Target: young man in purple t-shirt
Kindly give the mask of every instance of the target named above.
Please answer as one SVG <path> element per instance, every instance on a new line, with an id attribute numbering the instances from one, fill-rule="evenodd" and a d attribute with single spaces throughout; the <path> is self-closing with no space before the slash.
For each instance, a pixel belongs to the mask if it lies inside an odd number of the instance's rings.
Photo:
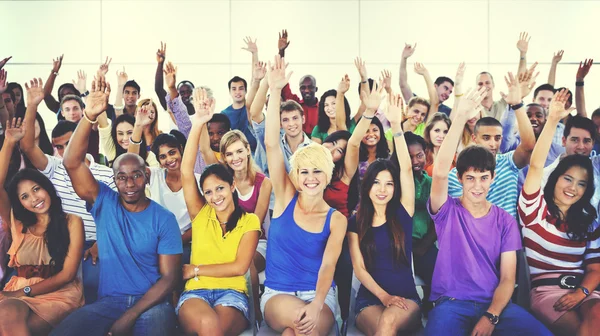
<path id="1" fill-rule="evenodd" d="M 436 159 L 433 171 L 431 193 L 428 208 L 434 222 L 439 244 L 439 252 L 434 271 L 430 300 L 436 303 L 434 309 L 430 312 L 425 335 L 552 335 L 548 329 L 524 309 L 510 302 L 515 284 L 517 260 L 516 251 L 522 248 L 519 228 L 514 218 L 505 211 L 489 202 L 486 197 L 494 177 L 495 157 L 489 150 L 481 146 L 471 146 L 464 149 L 458 157 L 456 166 L 458 178 L 463 188 L 463 195 L 459 198 L 448 197 L 448 173 L 465 123 L 479 112 L 477 108 L 485 94 L 486 88 L 466 93 L 459 103 L 456 116 Z"/>

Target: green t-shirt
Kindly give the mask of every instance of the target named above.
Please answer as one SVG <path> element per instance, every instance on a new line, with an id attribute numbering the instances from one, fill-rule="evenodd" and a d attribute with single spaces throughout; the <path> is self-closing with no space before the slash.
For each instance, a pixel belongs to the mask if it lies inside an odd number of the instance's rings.
<path id="1" fill-rule="evenodd" d="M 425 127 L 425 123 L 420 123 L 412 133 L 413 133 L 422 137 L 424 133 Z M 386 139 L 390 141 L 394 140 L 393 139 L 393 132 L 391 128 L 384 133 Z"/>
<path id="2" fill-rule="evenodd" d="M 414 179 L 415 187 L 415 211 L 413 217 L 413 230 L 412 237 L 418 239 L 422 239 L 428 232 L 430 228 L 433 228 L 433 222 L 427 210 L 427 202 L 430 196 L 432 180 L 424 170 L 421 181 L 415 175 Z"/>
<path id="3" fill-rule="evenodd" d="M 312 133 L 311 134 L 311 138 L 312 140 L 316 139 L 320 139 L 322 143 L 328 135 L 327 131 L 323 132 L 320 131 L 318 125 L 316 125 L 313 129 Z M 348 130 L 350 133 L 354 133 L 353 132 L 356 127 L 356 123 L 353 117 L 350 122 L 350 126 Z"/>

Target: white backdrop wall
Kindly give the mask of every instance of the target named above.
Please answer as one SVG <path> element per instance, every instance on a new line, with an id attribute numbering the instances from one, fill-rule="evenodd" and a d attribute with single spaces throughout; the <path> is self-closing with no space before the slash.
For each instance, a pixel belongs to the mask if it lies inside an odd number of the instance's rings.
<path id="1" fill-rule="evenodd" d="M 106 56 L 113 57 L 107 79 L 116 86 L 116 71 L 124 67 L 129 76 L 140 84 L 142 97 L 157 98 L 154 92 L 155 54 L 162 40 L 168 43 L 167 58 L 178 66 L 178 80 L 191 80 L 196 86 L 207 85 L 213 89 L 219 110 L 231 104 L 226 82 L 235 75 L 250 79 L 250 54 L 242 49 L 244 36 L 257 37 L 260 60 L 270 60 L 277 52 L 278 30 L 287 29 L 291 43 L 285 56 L 295 74 L 291 77 L 292 90 L 297 93 L 300 76 L 310 73 L 316 77 L 320 93 L 336 87 L 343 74 L 349 73 L 353 84 L 348 96 L 354 113 L 358 105 L 357 85 L 359 78 L 353 64 L 354 57 L 361 56 L 367 63 L 370 77 L 378 78 L 381 70 L 388 69 L 393 73 L 393 90 L 399 92 L 398 75 L 400 56 L 405 42 L 418 44 L 415 54 L 409 60 L 409 82 L 415 92 L 426 94 L 423 79 L 412 71 L 412 62 L 423 62 L 434 78 L 443 74 L 453 78 L 459 62 L 466 61 L 465 87 L 474 86 L 476 73 L 489 70 L 496 78 L 496 98 L 506 87 L 502 78 L 507 71 L 516 71 L 519 55 L 516 45 L 520 31 L 528 31 L 532 37 L 527 62 L 539 61 L 538 85 L 546 82 L 553 52 L 563 48 L 565 52 L 557 71 L 556 85 L 573 88 L 579 61 L 600 56 L 600 45 L 597 41 L 596 17 L 600 10 L 600 1 L 504 0 L 237 0 L 171 0 L 167 1 L 109 0 L 52 1 L 0 0 L 0 10 L 5 31 L 0 57 L 14 56 L 6 66 L 9 81 L 24 82 L 34 77 L 47 78 L 52 68 L 52 59 L 64 53 L 64 62 L 55 86 L 54 95 L 60 84 L 74 80 L 78 69 L 84 69 L 88 75 L 88 87 L 95 71 Z M 590 114 L 600 104 L 600 66 L 595 65 L 586 79 L 587 110 Z M 51 129 L 56 120 L 42 103 L 40 111 Z M 168 129 L 168 116 L 164 113 L 159 116 L 161 128 Z"/>

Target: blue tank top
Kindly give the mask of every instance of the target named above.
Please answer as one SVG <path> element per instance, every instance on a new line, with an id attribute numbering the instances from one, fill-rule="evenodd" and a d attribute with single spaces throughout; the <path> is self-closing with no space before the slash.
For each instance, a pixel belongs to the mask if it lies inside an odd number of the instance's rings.
<path id="1" fill-rule="evenodd" d="M 268 241 L 265 286 L 274 290 L 291 292 L 316 290 L 318 276 L 327 242 L 330 234 L 330 220 L 335 209 L 331 208 L 328 212 L 322 232 L 316 233 L 307 232 L 296 224 L 293 214 L 299 194 L 296 194 L 280 216 L 271 220 L 268 235 Z M 335 286 L 334 281 L 331 286 Z"/>

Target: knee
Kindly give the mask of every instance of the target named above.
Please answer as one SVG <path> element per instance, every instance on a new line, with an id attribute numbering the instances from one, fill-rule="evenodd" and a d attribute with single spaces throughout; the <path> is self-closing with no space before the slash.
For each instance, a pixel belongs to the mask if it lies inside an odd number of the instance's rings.
<path id="1" fill-rule="evenodd" d="M 18 324 L 25 323 L 27 316 L 27 311 L 18 305 L 7 301 L 0 304 L 0 316 L 3 316 L 0 319 L 0 334 L 7 335 L 6 331 L 10 331 L 9 329 Z"/>
<path id="2" fill-rule="evenodd" d="M 193 319 L 186 321 L 184 325 L 184 329 L 189 332 L 193 333 L 197 335 L 221 335 L 222 331 L 217 317 L 211 316 L 198 316 Z"/>
<path id="3" fill-rule="evenodd" d="M 600 326 L 600 302 L 597 302 L 588 310 L 584 317 L 585 320 L 593 323 L 598 326 L 599 324 Z"/>
<path id="4" fill-rule="evenodd" d="M 386 313 L 384 312 L 381 316 L 378 323 L 377 328 L 378 335 L 379 334 L 383 334 L 387 335 L 390 334 L 394 334 L 395 328 L 396 330 L 397 319 L 395 315 L 394 314 Z"/>

